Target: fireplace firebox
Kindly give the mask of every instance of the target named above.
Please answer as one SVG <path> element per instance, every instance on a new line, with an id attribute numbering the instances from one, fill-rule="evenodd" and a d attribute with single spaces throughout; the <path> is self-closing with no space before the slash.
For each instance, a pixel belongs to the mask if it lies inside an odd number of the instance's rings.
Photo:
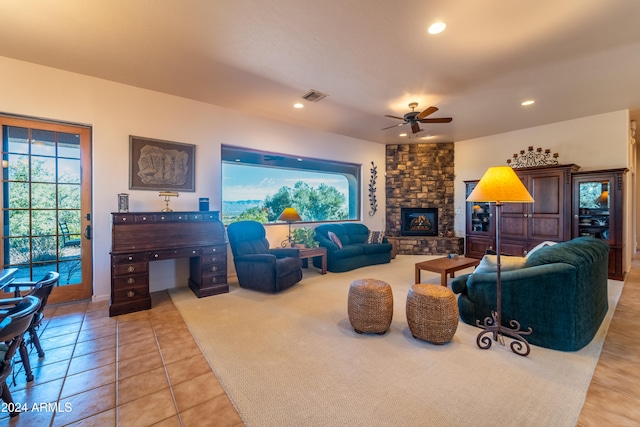
<path id="1" fill-rule="evenodd" d="M 401 208 L 401 236 L 438 236 L 438 208 Z"/>

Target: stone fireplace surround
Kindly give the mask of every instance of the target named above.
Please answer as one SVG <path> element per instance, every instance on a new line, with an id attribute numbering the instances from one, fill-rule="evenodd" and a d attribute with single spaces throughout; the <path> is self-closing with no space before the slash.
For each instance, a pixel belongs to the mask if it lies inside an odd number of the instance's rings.
<path id="1" fill-rule="evenodd" d="M 464 254 L 464 239 L 460 237 L 446 237 L 447 231 L 454 232 L 454 143 L 419 143 L 417 144 L 394 144 L 386 146 L 386 235 L 391 239 L 396 239 L 397 254 Z M 401 224 L 402 226 L 401 208 L 436 208 L 438 212 L 438 236 L 402 236 Z"/>

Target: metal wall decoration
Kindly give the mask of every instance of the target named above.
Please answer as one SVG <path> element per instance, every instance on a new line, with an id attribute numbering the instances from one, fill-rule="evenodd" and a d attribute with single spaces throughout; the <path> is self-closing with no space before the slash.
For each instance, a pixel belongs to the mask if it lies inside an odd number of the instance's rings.
<path id="1" fill-rule="evenodd" d="M 369 185 L 369 195 L 370 207 L 369 216 L 374 216 L 377 210 L 377 201 L 375 193 L 376 193 L 377 168 L 372 160 L 372 166 L 370 170 L 371 174 Z"/>
<path id="2" fill-rule="evenodd" d="M 513 169 L 520 168 L 539 166 L 554 165 L 558 165 L 558 153 L 551 154 L 550 148 L 543 151 L 539 146 L 534 152 L 533 146 L 529 146 L 527 153 L 525 150 L 521 150 L 519 154 L 513 154 L 513 158 L 506 161 Z"/>

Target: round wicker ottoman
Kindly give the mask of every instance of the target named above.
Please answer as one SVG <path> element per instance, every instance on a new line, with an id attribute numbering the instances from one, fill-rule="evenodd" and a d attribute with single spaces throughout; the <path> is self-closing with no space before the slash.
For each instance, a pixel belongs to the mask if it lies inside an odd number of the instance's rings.
<path id="1" fill-rule="evenodd" d="M 374 279 L 360 279 L 352 282 L 350 286 L 348 298 L 348 314 L 350 322 L 357 333 L 376 333 L 382 335 L 388 330 L 391 323 L 393 312 L 393 296 L 391 286 L 387 283 L 383 281 Z"/>
<path id="2" fill-rule="evenodd" d="M 442 286 L 430 284 L 417 284 L 412 286 L 407 296 L 406 309 L 407 320 L 411 332 L 414 338 L 438 344 L 442 344 L 451 341 L 457 329 L 459 318 L 459 313 L 456 298 L 451 290 Z"/>

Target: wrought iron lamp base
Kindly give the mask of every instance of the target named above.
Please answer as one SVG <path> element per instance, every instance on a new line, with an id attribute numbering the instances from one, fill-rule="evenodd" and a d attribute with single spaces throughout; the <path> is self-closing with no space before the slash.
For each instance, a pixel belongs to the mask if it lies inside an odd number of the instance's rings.
<path id="1" fill-rule="evenodd" d="M 529 327 L 526 331 L 520 330 L 520 324 L 515 319 L 509 322 L 510 327 L 502 326 L 499 320 L 499 316 L 496 311 L 492 311 L 491 316 L 484 319 L 484 323 L 482 326 L 478 320 L 475 324 L 484 330 L 478 334 L 476 341 L 479 348 L 484 349 L 490 348 L 492 344 L 492 339 L 499 342 L 504 346 L 503 334 L 514 339 L 510 344 L 511 350 L 515 353 L 522 356 L 527 356 L 530 352 L 530 345 L 523 336 L 531 334 L 533 330 Z M 486 334 L 491 334 L 494 336 L 490 337 Z"/>

